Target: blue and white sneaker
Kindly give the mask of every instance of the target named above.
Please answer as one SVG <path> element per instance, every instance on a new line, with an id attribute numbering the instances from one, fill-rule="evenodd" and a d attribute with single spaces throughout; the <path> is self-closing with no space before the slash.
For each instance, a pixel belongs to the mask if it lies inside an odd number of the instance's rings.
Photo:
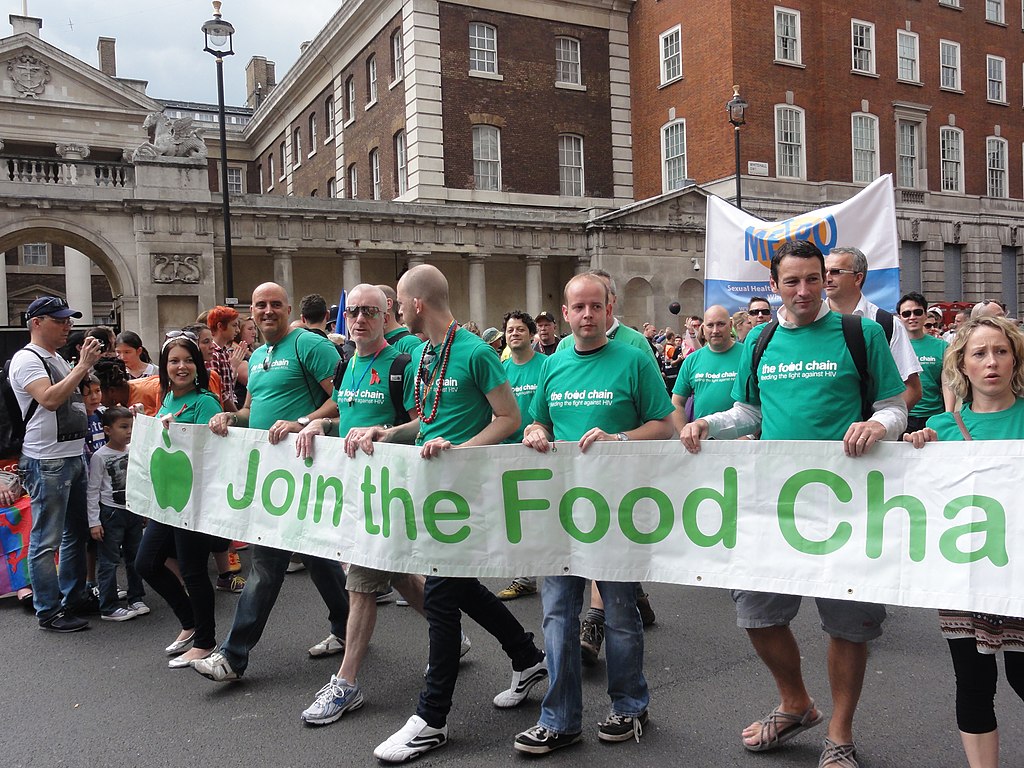
<path id="1" fill-rule="evenodd" d="M 407 721 L 404 727 L 395 733 L 374 749 L 374 756 L 383 762 L 390 763 L 403 763 L 418 757 L 427 752 L 445 745 L 447 741 L 447 725 L 437 729 L 430 726 L 420 717 L 415 715 Z"/>
<path id="2" fill-rule="evenodd" d="M 331 681 L 318 691 L 314 702 L 300 714 L 302 721 L 311 726 L 327 725 L 340 719 L 344 713 L 358 709 L 363 706 L 363 698 L 358 684 L 352 684 L 340 677 L 332 674 Z"/>

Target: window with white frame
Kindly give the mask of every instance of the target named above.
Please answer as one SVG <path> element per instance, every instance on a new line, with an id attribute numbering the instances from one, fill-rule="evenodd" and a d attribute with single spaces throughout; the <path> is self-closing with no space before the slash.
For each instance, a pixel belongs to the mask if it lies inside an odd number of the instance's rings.
<path id="1" fill-rule="evenodd" d="M 681 44 L 681 27 L 677 25 L 660 35 L 659 43 L 661 66 L 661 84 L 666 84 L 682 76 Z"/>
<path id="2" fill-rule="evenodd" d="M 379 201 L 382 197 L 380 159 L 379 152 L 376 148 L 369 153 L 369 163 L 371 171 L 372 185 L 372 199 Z"/>
<path id="3" fill-rule="evenodd" d="M 945 89 L 960 90 L 961 86 L 960 47 L 959 43 L 946 40 L 940 40 L 940 87 Z"/>
<path id="4" fill-rule="evenodd" d="M 274 186 L 275 174 L 275 158 L 273 152 L 268 155 L 268 177 L 269 181 L 268 188 L 272 188 Z"/>
<path id="5" fill-rule="evenodd" d="M 239 195 L 244 193 L 242 169 L 228 166 L 227 171 L 227 187 L 229 194 L 234 194 Z"/>
<path id="6" fill-rule="evenodd" d="M 963 183 L 963 131 L 953 127 L 941 127 L 940 132 L 941 178 L 941 190 L 945 192 L 960 193 L 964 192 Z"/>
<path id="7" fill-rule="evenodd" d="M 332 177 L 333 178 L 328 179 L 326 187 L 327 191 L 327 198 L 333 198 L 337 196 L 337 185 L 336 178 Z"/>
<path id="8" fill-rule="evenodd" d="M 399 195 L 406 193 L 408 188 L 407 148 L 406 139 L 406 135 L 404 131 L 398 131 L 394 137 L 395 164 L 396 174 L 396 186 Z"/>
<path id="9" fill-rule="evenodd" d="M 803 109 L 789 105 L 776 105 L 776 175 L 780 178 L 788 178 L 803 179 L 805 174 L 804 113 Z"/>
<path id="10" fill-rule="evenodd" d="M 292 160 L 293 166 L 297 166 L 301 164 L 302 151 L 301 130 L 300 126 L 293 129 L 292 140 Z"/>
<path id="11" fill-rule="evenodd" d="M 920 77 L 919 70 L 919 36 L 915 33 L 899 30 L 897 34 L 898 66 L 898 79 L 911 82 L 919 82 Z"/>
<path id="12" fill-rule="evenodd" d="M 851 23 L 852 69 L 856 72 L 868 74 L 875 74 L 875 28 L 873 23 L 853 19 Z"/>
<path id="13" fill-rule="evenodd" d="M 501 189 L 500 130 L 496 127 L 488 125 L 477 125 L 472 128 L 473 150 L 474 181 L 475 189 L 497 191 Z"/>
<path id="14" fill-rule="evenodd" d="M 985 20 L 1002 24 L 1005 21 L 1004 6 L 1004 0 L 985 0 Z"/>
<path id="15" fill-rule="evenodd" d="M 917 187 L 918 179 L 918 165 L 920 153 L 920 123 L 904 120 L 898 120 L 897 125 L 897 186 L 912 189 Z"/>
<path id="16" fill-rule="evenodd" d="M 280 168 L 281 179 L 283 180 L 287 172 L 286 170 L 287 158 L 287 146 L 285 141 L 282 141 L 279 146 Z"/>
<path id="17" fill-rule="evenodd" d="M 801 64 L 800 12 L 796 10 L 775 6 L 775 57 L 777 61 L 794 64 Z"/>
<path id="18" fill-rule="evenodd" d="M 997 137 L 988 137 L 986 141 L 987 171 L 987 196 L 1004 198 L 1008 197 L 1007 154 L 1007 140 Z"/>
<path id="19" fill-rule="evenodd" d="M 354 76 L 350 76 L 346 81 L 346 108 L 345 121 L 349 122 L 355 119 L 356 109 L 356 92 Z"/>
<path id="20" fill-rule="evenodd" d="M 879 177 L 878 136 L 878 120 L 876 116 L 863 113 L 853 113 L 852 121 L 853 181 L 857 183 L 868 183 Z"/>
<path id="21" fill-rule="evenodd" d="M 960 0 L 939 0 L 939 4 L 942 5 L 951 7 L 956 8 L 960 8 Z"/>
<path id="22" fill-rule="evenodd" d="M 667 192 L 684 187 L 687 176 L 686 138 L 685 120 L 680 119 L 663 126 L 661 132 L 663 192 Z"/>
<path id="23" fill-rule="evenodd" d="M 402 33 L 401 29 L 397 29 L 391 36 L 392 70 L 392 82 L 397 82 L 403 79 L 404 75 L 404 47 Z"/>
<path id="24" fill-rule="evenodd" d="M 357 199 L 358 177 L 357 167 L 355 163 L 349 165 L 347 173 L 348 193 L 348 197 L 352 199 Z"/>
<path id="25" fill-rule="evenodd" d="M 990 55 L 986 57 L 987 65 L 987 96 L 988 100 L 1002 103 L 1006 103 L 1005 60 L 1001 57 Z"/>
<path id="26" fill-rule="evenodd" d="M 329 96 L 325 99 L 324 106 L 324 115 L 325 143 L 328 139 L 333 138 L 335 126 L 335 105 L 333 96 Z"/>
<path id="27" fill-rule="evenodd" d="M 583 137 L 578 135 L 570 134 L 563 134 L 559 136 L 558 146 L 560 195 L 565 196 L 582 197 L 584 193 L 584 170 Z"/>
<path id="28" fill-rule="evenodd" d="M 25 266 L 36 266 L 43 267 L 48 266 L 49 262 L 48 255 L 48 247 L 46 243 L 31 243 L 22 246 L 22 264 Z"/>
<path id="29" fill-rule="evenodd" d="M 497 31 L 495 27 L 486 24 L 474 22 L 469 25 L 469 71 L 483 72 L 497 74 L 498 70 L 497 59 Z"/>
<path id="30" fill-rule="evenodd" d="M 372 55 L 367 59 L 366 67 L 367 73 L 367 97 L 368 101 L 367 106 L 374 104 L 377 100 L 377 74 L 376 57 Z"/>
<path id="31" fill-rule="evenodd" d="M 317 145 L 317 127 L 316 112 L 310 114 L 308 122 L 308 130 L 310 143 L 309 152 L 310 156 L 316 153 Z"/>
<path id="32" fill-rule="evenodd" d="M 582 85 L 580 58 L 580 40 L 569 37 L 557 37 L 555 43 L 556 78 L 556 82 L 577 85 Z"/>

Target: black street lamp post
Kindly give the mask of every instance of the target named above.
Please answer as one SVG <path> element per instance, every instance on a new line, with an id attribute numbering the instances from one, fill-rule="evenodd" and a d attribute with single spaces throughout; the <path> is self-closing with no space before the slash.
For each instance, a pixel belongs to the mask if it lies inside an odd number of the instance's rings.
<path id="1" fill-rule="evenodd" d="M 735 203 L 736 207 L 742 209 L 741 182 L 740 128 L 745 122 L 745 112 L 749 104 L 739 96 L 739 86 L 733 85 L 733 98 L 725 105 L 729 115 L 729 121 L 734 127 L 735 162 L 736 182 L 736 196 Z"/>
<path id="2" fill-rule="evenodd" d="M 213 18 L 201 26 L 205 36 L 205 51 L 215 56 L 217 76 L 219 117 L 220 121 L 221 183 L 224 244 L 225 303 L 229 305 L 238 304 L 234 295 L 229 193 L 228 188 L 228 167 L 223 69 L 223 57 L 234 54 L 232 37 L 235 30 L 230 23 L 222 19 L 220 11 L 222 3 L 218 0 L 213 0 Z"/>

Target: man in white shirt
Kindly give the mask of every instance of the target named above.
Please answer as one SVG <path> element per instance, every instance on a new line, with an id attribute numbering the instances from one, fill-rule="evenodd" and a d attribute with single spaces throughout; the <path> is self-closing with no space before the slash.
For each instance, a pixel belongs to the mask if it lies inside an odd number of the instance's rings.
<path id="1" fill-rule="evenodd" d="M 74 319 L 83 315 L 69 307 L 64 299 L 47 295 L 32 301 L 26 313 L 31 342 L 12 356 L 9 378 L 26 423 L 20 468 L 31 500 L 33 522 L 29 546 L 29 571 L 34 593 L 34 605 L 41 630 L 67 633 L 87 628 L 89 622 L 73 614 L 87 605 L 85 545 L 89 537 L 86 503 L 87 473 L 83 452 L 88 419 L 78 387 L 102 353 L 99 340 L 86 336 L 78 363 L 72 368 L 56 351 L 66 344 Z M 59 546 L 59 572 L 53 560 Z"/>

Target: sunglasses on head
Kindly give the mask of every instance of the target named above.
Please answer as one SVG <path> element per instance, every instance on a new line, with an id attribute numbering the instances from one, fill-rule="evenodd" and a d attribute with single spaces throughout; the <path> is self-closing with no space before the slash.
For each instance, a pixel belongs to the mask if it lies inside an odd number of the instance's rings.
<path id="1" fill-rule="evenodd" d="M 163 348 L 166 348 L 169 343 L 175 340 L 184 338 L 198 344 L 198 338 L 195 333 L 187 330 L 173 330 L 165 333 L 165 340 L 163 344 Z"/>
<path id="2" fill-rule="evenodd" d="M 356 319 L 360 313 L 371 320 L 376 318 L 382 313 L 379 307 L 364 305 L 345 306 L 344 312 L 345 316 L 350 319 Z"/>
<path id="3" fill-rule="evenodd" d="M 904 310 L 900 312 L 900 316 L 904 318 L 917 317 L 924 316 L 925 310 L 921 308 L 915 308 L 913 309 Z"/>

